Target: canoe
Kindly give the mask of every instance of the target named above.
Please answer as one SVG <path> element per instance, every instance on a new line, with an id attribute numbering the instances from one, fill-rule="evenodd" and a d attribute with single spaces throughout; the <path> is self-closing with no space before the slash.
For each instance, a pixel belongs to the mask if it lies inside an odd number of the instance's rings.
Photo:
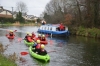
<path id="1" fill-rule="evenodd" d="M 29 52 L 32 57 L 42 61 L 49 62 L 50 60 L 50 56 L 48 54 L 44 55 L 43 56 L 36 53 L 32 51 L 32 46 L 29 47 Z"/>
<path id="2" fill-rule="evenodd" d="M 40 43 L 45 45 L 49 43 L 46 41 L 40 41 Z"/>
<path id="3" fill-rule="evenodd" d="M 14 39 L 15 36 L 9 36 L 7 33 L 6 36 L 8 39 Z"/>
<path id="4" fill-rule="evenodd" d="M 24 42 L 27 46 L 31 46 L 35 43 L 33 42 L 27 42 L 25 39 Z"/>

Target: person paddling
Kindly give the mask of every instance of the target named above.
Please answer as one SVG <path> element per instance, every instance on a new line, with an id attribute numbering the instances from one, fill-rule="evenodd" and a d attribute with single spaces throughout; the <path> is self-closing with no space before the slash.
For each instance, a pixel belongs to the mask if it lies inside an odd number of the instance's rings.
<path id="1" fill-rule="evenodd" d="M 46 38 L 44 34 L 43 36 L 42 34 L 41 41 L 46 41 Z"/>
<path id="2" fill-rule="evenodd" d="M 33 41 L 36 36 L 33 31 L 32 33 L 32 37 Z"/>
<path id="3" fill-rule="evenodd" d="M 7 33 L 6 35 L 9 39 L 13 39 L 15 36 L 14 32 L 12 31 L 14 30 L 10 30 L 8 35 Z"/>
<path id="4" fill-rule="evenodd" d="M 32 38 L 32 34 L 29 34 L 26 39 L 28 43 L 29 42 L 34 42 Z"/>
<path id="5" fill-rule="evenodd" d="M 27 40 L 28 35 L 29 37 L 29 32 L 27 32 L 25 37 L 24 40 Z"/>
<path id="6" fill-rule="evenodd" d="M 38 54 L 41 55 L 46 55 L 47 53 L 47 51 L 43 48 L 45 48 L 44 44 L 41 44 L 41 46 L 39 50 L 38 49 Z"/>
<path id="7" fill-rule="evenodd" d="M 32 46 L 34 52 L 38 52 L 40 48 L 41 44 L 40 45 L 40 40 L 35 41 L 37 42 Z"/>

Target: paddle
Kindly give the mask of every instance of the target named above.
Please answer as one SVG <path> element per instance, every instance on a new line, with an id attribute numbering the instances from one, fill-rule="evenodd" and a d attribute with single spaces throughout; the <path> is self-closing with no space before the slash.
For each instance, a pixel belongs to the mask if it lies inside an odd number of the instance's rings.
<path id="1" fill-rule="evenodd" d="M 22 55 L 26 55 L 30 53 L 28 52 L 26 52 L 24 51 L 19 53 Z M 47 53 L 55 52 L 57 51 L 52 50 L 54 51 L 50 51 Z"/>
<path id="2" fill-rule="evenodd" d="M 16 30 L 12 31 L 14 32 L 18 31 Z M 8 32 L 11 30 L 6 30 Z"/>
<path id="3" fill-rule="evenodd" d="M 22 38 L 18 38 L 18 42 L 21 42 L 23 39 Z"/>

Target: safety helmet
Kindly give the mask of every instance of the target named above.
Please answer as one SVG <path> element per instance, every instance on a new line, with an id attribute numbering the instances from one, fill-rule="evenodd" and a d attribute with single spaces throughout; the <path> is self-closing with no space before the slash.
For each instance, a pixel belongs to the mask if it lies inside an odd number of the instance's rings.
<path id="1" fill-rule="evenodd" d="M 31 34 L 28 32 L 26 32 L 26 34 Z"/>
<path id="2" fill-rule="evenodd" d="M 42 35 L 42 37 L 45 37 L 45 35 Z"/>
<path id="3" fill-rule="evenodd" d="M 44 44 L 41 44 L 41 48 L 44 49 L 45 45 L 44 47 Z"/>
<path id="4" fill-rule="evenodd" d="M 38 34 L 39 38 L 41 35 L 42 34 Z"/>
<path id="5" fill-rule="evenodd" d="M 29 34 L 29 36 L 32 36 L 32 34 Z"/>
<path id="6" fill-rule="evenodd" d="M 13 30 L 10 30 L 10 32 L 13 32 Z"/>
<path id="7" fill-rule="evenodd" d="M 40 43 L 40 40 L 35 41 L 38 43 Z"/>

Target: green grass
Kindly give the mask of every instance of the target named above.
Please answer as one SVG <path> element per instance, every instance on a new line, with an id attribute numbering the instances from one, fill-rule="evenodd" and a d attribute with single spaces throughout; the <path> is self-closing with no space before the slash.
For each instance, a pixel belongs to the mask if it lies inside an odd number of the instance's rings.
<path id="1" fill-rule="evenodd" d="M 17 66 L 17 64 L 13 61 L 12 61 L 9 59 L 8 59 L 2 55 L 0 53 L 0 66 Z"/>
<path id="2" fill-rule="evenodd" d="M 85 28 L 81 26 L 79 27 L 76 28 L 78 29 L 71 29 L 70 33 L 71 31 L 73 35 L 74 34 L 79 35 L 82 36 L 91 37 L 96 38 L 100 38 L 100 29 L 93 27 L 95 28 Z M 73 32 L 74 30 L 74 33 Z"/>

